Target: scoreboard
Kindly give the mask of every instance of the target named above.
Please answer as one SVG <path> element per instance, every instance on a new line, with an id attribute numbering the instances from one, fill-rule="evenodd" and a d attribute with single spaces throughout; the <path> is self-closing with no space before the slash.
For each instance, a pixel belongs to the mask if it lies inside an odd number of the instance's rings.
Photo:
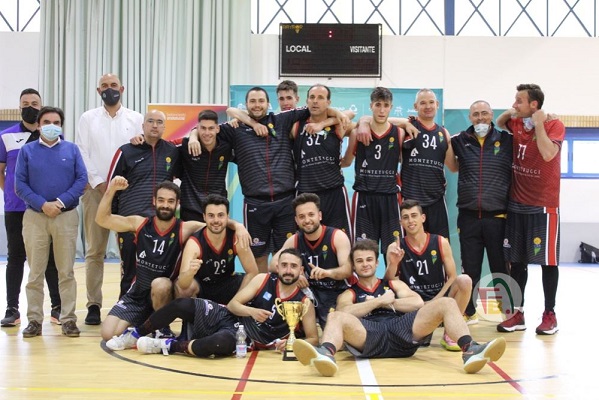
<path id="1" fill-rule="evenodd" d="M 281 23 L 280 28 L 279 77 L 290 76 L 355 77 L 381 77 L 381 24 L 307 24 Z"/>

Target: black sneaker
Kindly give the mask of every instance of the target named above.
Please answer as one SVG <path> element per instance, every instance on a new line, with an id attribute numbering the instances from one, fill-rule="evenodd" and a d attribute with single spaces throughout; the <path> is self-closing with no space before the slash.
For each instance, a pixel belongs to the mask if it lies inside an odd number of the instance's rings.
<path id="1" fill-rule="evenodd" d="M 6 311 L 5 316 L 0 322 L 0 326 L 5 327 L 13 327 L 19 325 L 21 322 L 20 318 L 20 314 L 17 308 L 12 307 L 8 307 Z"/>
<path id="2" fill-rule="evenodd" d="M 50 322 L 53 324 L 57 325 L 61 325 L 60 317 L 61 313 L 61 306 L 55 306 L 51 308 L 50 318 Z"/>
<path id="3" fill-rule="evenodd" d="M 85 319 L 85 324 L 88 325 L 100 325 L 101 323 L 101 314 L 100 307 L 97 305 L 92 305 L 88 307 L 88 313 Z"/>
<path id="4" fill-rule="evenodd" d="M 479 371 L 490 361 L 497 361 L 504 353 L 506 346 L 506 342 L 503 336 L 484 344 L 479 344 L 473 341 L 470 346 L 470 348 L 462 355 L 464 363 L 463 369 L 468 373 L 475 373 Z"/>
<path id="5" fill-rule="evenodd" d="M 166 326 L 158 330 L 156 330 L 153 336 L 157 339 L 163 339 L 176 338 L 176 334 L 170 329 L 170 326 Z"/>
<path id="6" fill-rule="evenodd" d="M 39 322 L 35 321 L 30 321 L 27 327 L 22 331 L 23 337 L 28 338 L 29 338 L 42 335 L 42 326 Z"/>
<path id="7" fill-rule="evenodd" d="M 62 324 L 62 334 L 68 337 L 79 337 L 80 335 L 80 331 L 77 326 L 75 321 L 71 320 L 69 320 Z"/>

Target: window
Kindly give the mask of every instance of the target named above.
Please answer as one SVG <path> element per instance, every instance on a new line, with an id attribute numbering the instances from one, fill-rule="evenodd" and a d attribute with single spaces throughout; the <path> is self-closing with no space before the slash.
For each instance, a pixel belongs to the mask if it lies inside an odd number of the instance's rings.
<path id="1" fill-rule="evenodd" d="M 599 178 L 599 163 L 597 160 L 597 154 L 599 154 L 599 129 L 595 128 L 566 128 L 566 136 L 562 145 L 561 162 L 561 174 L 562 178 Z"/>

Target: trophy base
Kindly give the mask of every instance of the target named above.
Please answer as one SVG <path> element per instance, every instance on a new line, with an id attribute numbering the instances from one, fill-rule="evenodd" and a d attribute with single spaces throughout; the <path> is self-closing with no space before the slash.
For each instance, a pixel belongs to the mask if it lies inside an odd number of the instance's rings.
<path id="1" fill-rule="evenodd" d="M 289 350 L 285 349 L 283 353 L 283 361 L 296 361 L 298 360 L 293 351 L 294 350 Z"/>

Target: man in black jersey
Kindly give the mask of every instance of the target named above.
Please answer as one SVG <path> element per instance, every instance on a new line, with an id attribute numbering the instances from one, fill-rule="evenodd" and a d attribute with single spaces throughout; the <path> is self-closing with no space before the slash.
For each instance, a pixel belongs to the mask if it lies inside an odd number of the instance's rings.
<path id="1" fill-rule="evenodd" d="M 502 337 L 485 344 L 479 344 L 473 340 L 454 299 L 443 297 L 424 304 L 419 295 L 411 290 L 402 282 L 396 279 L 389 281 L 376 278 L 376 272 L 378 261 L 378 244 L 371 240 L 363 240 L 355 243 L 350 256 L 355 272 L 358 276 L 358 282 L 340 296 L 338 302 L 338 311 L 331 313 L 322 337 L 322 346 L 315 346 L 300 339 L 296 340 L 293 347 L 295 355 L 303 365 L 314 365 L 323 376 L 333 376 L 338 370 L 334 357 L 337 350 L 345 343 L 349 352 L 357 357 L 366 358 L 410 357 L 442 322 L 450 335 L 457 339 L 463 352 L 463 369 L 468 373 L 478 372 L 489 361 L 497 361 L 504 352 L 506 343 Z"/>
<path id="2" fill-rule="evenodd" d="M 296 249 L 287 249 L 280 253 L 280 258 L 276 273 L 261 273 L 254 277 L 251 282 L 236 294 L 227 306 L 232 313 L 240 317 L 240 322 L 244 325 L 249 338 L 253 341 L 254 348 L 261 349 L 276 349 L 282 351 L 285 347 L 289 329 L 287 325 L 275 308 L 275 301 L 277 297 L 284 301 L 300 301 L 309 303 L 309 309 L 298 326 L 300 331 L 298 336 L 303 336 L 307 342 L 318 345 L 318 334 L 315 315 L 314 306 L 299 288 L 296 283 L 304 272 L 301 255 Z"/>
<path id="3" fill-rule="evenodd" d="M 352 273 L 349 257 L 351 246 L 349 238 L 342 230 L 321 224 L 322 216 L 319 197 L 312 193 L 302 193 L 293 200 L 292 205 L 295 211 L 295 220 L 300 230 L 286 240 L 282 248 L 273 256 L 270 267 L 271 271 L 276 271 L 279 257 L 283 250 L 295 247 L 300 252 L 305 273 L 300 276 L 297 285 L 302 289 L 309 288 L 313 293 L 319 324 L 324 328 L 328 313 L 335 309 L 338 295 L 348 288 L 347 279 L 351 277 Z"/>
<path id="4" fill-rule="evenodd" d="M 242 288 L 259 272 L 253 255 L 249 247 L 238 246 L 234 230 L 227 228 L 229 217 L 229 201 L 225 198 L 215 194 L 207 196 L 203 209 L 206 227 L 191 235 L 185 246 L 182 256 L 181 271 L 175 285 L 176 297 L 199 297 L 211 300 L 221 304 L 227 304 L 240 288 Z M 245 274 L 235 273 L 235 260 L 238 256 Z"/>
<path id="5" fill-rule="evenodd" d="M 469 301 L 472 285 L 472 280 L 468 275 L 464 274 L 457 275 L 456 266 L 448 240 L 442 236 L 425 232 L 423 225 L 427 217 L 423 213 L 422 208 L 417 201 L 407 199 L 403 202 L 400 208 L 401 216 L 401 223 L 406 236 L 391 244 L 387 250 L 387 269 L 385 275 L 385 279 L 394 279 L 398 277 L 412 290 L 418 293 L 425 302 L 445 297 L 449 297 L 455 299 L 459 309 L 463 314 Z M 446 332 L 441 340 L 441 346 L 450 351 L 460 351 L 460 347 Z"/>
<path id="6" fill-rule="evenodd" d="M 162 182 L 156 187 L 153 198 L 155 216 L 151 218 L 136 215 L 124 216 L 111 214 L 111 204 L 117 191 L 125 190 L 128 186 L 128 181 L 123 177 L 117 176 L 112 179 L 99 205 L 96 221 L 102 227 L 119 232 L 134 232 L 136 267 L 133 282 L 126 293 L 112 309 L 102 325 L 101 330 L 102 338 L 107 341 L 115 335 L 120 335 L 128 326 L 141 324 L 153 311 L 160 308 L 172 300 L 172 281 L 178 274 L 180 255 L 183 244 L 192 233 L 206 225 L 196 221 L 183 222 L 175 217 L 175 210 L 179 203 L 180 189 L 176 184 L 168 181 Z"/>
<path id="7" fill-rule="evenodd" d="M 182 220 L 187 221 L 192 220 L 204 222 L 204 213 L 203 206 L 209 194 L 216 194 L 227 198 L 226 178 L 229 162 L 232 158 L 231 144 L 219 138 L 220 127 L 217 113 L 212 110 L 203 110 L 198 115 L 198 123 L 196 127 L 197 136 L 201 147 L 198 155 L 193 149 L 188 137 L 173 141 L 177 144 L 181 143 L 179 154 L 182 162 L 181 177 L 181 204 L 180 211 Z"/>
<path id="8" fill-rule="evenodd" d="M 144 117 L 143 129 L 144 135 L 144 143 L 139 145 L 128 143 L 119 147 L 113 158 L 108 177 L 123 176 L 128 182 L 128 188 L 116 194 L 113 201 L 112 210 L 115 214 L 123 216 L 137 216 L 150 217 L 154 215 L 153 193 L 156 185 L 166 180 L 172 181 L 174 177 L 179 175 L 179 152 L 175 145 L 162 139 L 166 125 L 166 117 L 164 113 L 158 110 L 150 110 Z M 123 296 L 130 286 L 134 277 L 136 266 L 134 236 L 131 232 L 118 233 L 118 238 L 122 269 L 120 293 L 119 297 Z"/>
<path id="9" fill-rule="evenodd" d="M 354 195 L 352 201 L 352 208 L 353 222 L 352 231 L 355 241 L 366 239 L 371 239 L 381 243 L 381 249 L 387 248 L 401 233 L 399 221 L 399 187 L 397 181 L 397 172 L 400 158 L 401 144 L 404 138 L 404 131 L 387 121 L 392 107 L 393 95 L 389 89 L 382 87 L 376 87 L 370 95 L 372 116 L 369 127 L 374 141 L 367 146 L 357 141 L 355 135 L 351 136 L 348 148 L 341 166 L 348 166 L 356 158 L 354 165 L 355 170 Z"/>
<path id="10" fill-rule="evenodd" d="M 305 108 L 294 109 L 277 114 L 267 113 L 269 103 L 268 94 L 263 88 L 255 87 L 249 90 L 246 95 L 247 112 L 234 108 L 228 108 L 227 113 L 230 117 L 238 119 L 242 124 L 237 128 L 221 126 L 221 136 L 231 144 L 235 152 L 244 200 L 244 221 L 253 239 L 252 248 L 259 270 L 265 273 L 268 269 L 268 255 L 271 241 L 273 250 L 280 248 L 285 240 L 295 229 L 291 204 L 295 191 L 295 173 L 290 136 L 291 127 L 296 121 L 309 118 L 309 110 Z M 348 117 L 336 110 L 327 107 L 327 115 L 345 123 Z"/>
<path id="11" fill-rule="evenodd" d="M 352 129 L 344 129 L 339 125 L 333 125 L 336 120 L 327 116 L 327 110 L 331 103 L 331 91 L 326 85 L 316 84 L 309 89 L 306 102 L 310 113 L 310 118 L 306 120 L 301 120 L 293 126 L 291 134 L 293 141 L 293 151 L 296 171 L 297 189 L 298 193 L 316 193 L 320 199 L 322 215 L 322 224 L 341 229 L 351 237 L 350 227 L 351 223 L 348 197 L 340 164 L 341 160 L 341 149 L 344 138 L 350 133 Z M 350 120 L 354 117 L 354 113 L 350 111 L 344 111 Z"/>

